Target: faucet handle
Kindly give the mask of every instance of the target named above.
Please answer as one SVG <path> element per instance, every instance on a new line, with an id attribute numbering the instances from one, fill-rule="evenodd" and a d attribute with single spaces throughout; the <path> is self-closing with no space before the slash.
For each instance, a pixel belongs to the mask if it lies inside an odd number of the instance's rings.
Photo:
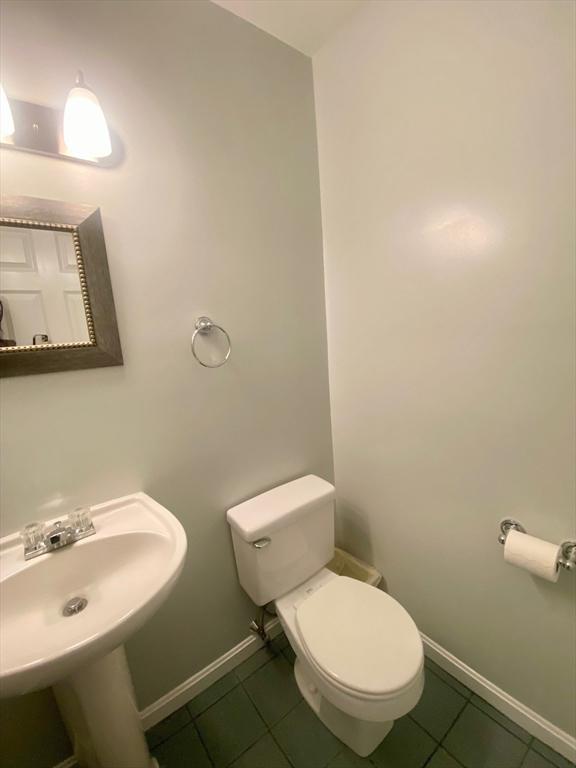
<path id="1" fill-rule="evenodd" d="M 34 551 L 38 549 L 44 544 L 45 532 L 45 523 L 39 522 L 33 522 L 26 525 L 21 532 L 21 536 L 23 541 L 25 551 Z"/>
<path id="2" fill-rule="evenodd" d="M 93 529 L 93 525 L 90 512 L 90 508 L 86 507 L 78 507 L 68 515 L 67 521 L 70 527 L 78 534 L 85 533 Z"/>

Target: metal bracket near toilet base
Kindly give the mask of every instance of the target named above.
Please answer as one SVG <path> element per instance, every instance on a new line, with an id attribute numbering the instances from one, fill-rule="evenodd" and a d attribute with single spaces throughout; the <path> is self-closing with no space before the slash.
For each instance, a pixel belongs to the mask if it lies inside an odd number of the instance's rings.
<path id="1" fill-rule="evenodd" d="M 270 639 L 266 630 L 265 625 L 265 621 L 266 611 L 264 607 L 261 612 L 259 617 L 257 617 L 250 622 L 249 627 L 250 631 L 259 636 L 264 643 L 268 643 Z"/>

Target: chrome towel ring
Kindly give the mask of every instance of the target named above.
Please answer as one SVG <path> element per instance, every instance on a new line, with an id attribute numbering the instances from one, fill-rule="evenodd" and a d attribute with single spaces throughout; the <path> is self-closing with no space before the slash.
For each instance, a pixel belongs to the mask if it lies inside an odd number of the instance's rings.
<path id="1" fill-rule="evenodd" d="M 207 316 L 199 316 L 195 323 L 195 329 L 191 339 L 191 346 L 192 352 L 196 360 L 203 366 L 209 368 L 216 368 L 225 364 L 229 358 L 231 353 L 231 341 L 228 333 L 220 326 L 216 324 Z M 203 335 L 209 334 L 215 330 L 220 331 L 226 338 L 228 349 L 222 361 L 215 363 L 208 363 L 203 361 L 196 352 L 195 344 L 198 334 Z"/>

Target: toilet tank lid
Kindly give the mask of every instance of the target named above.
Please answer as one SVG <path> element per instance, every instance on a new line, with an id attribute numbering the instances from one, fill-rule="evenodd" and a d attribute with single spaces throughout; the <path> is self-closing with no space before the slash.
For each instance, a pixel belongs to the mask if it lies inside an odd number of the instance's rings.
<path id="1" fill-rule="evenodd" d="M 232 528 L 245 540 L 250 542 L 267 535 L 318 505 L 325 504 L 333 500 L 335 493 L 334 485 L 314 475 L 308 475 L 267 491 L 232 508 L 227 511 L 227 519 Z"/>

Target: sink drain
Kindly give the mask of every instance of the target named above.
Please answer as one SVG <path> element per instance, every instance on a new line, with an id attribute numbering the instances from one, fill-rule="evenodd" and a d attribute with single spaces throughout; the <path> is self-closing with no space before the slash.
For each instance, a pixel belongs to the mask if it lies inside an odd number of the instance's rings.
<path id="1" fill-rule="evenodd" d="M 88 603 L 87 599 L 80 597 L 73 597 L 65 604 L 62 610 L 63 616 L 68 617 L 79 613 L 84 610 Z"/>

